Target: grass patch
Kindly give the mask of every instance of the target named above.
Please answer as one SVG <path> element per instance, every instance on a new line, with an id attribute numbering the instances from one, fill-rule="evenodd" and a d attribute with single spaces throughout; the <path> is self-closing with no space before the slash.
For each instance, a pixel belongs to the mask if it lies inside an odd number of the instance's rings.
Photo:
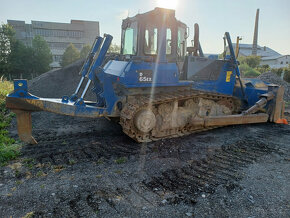
<path id="1" fill-rule="evenodd" d="M 8 133 L 7 128 L 10 124 L 11 120 L 14 115 L 7 110 L 5 106 L 5 101 L 6 95 L 10 93 L 13 89 L 13 85 L 11 82 L 0 80 L 0 166 L 4 165 L 10 160 L 14 159 L 18 157 L 20 153 L 19 148 L 20 150 L 20 145 L 13 139 L 9 137 Z"/>
<path id="2" fill-rule="evenodd" d="M 126 163 L 128 161 L 127 157 L 122 157 L 120 158 L 115 160 L 115 163 L 120 164 Z"/>
<path id="3" fill-rule="evenodd" d="M 35 164 L 35 160 L 31 158 L 25 158 L 27 159 L 23 159 L 23 161 L 22 161 L 27 168 L 32 169 L 33 168 Z"/>

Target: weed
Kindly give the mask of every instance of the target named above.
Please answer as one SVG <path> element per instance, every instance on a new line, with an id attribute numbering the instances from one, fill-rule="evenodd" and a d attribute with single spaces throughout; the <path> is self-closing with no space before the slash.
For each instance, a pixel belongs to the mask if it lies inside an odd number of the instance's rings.
<path id="1" fill-rule="evenodd" d="M 23 218 L 30 218 L 34 217 L 34 212 L 30 212 L 26 214 Z"/>
<path id="2" fill-rule="evenodd" d="M 20 175 L 20 171 L 16 169 L 15 172 L 15 177 L 19 177 Z"/>
<path id="3" fill-rule="evenodd" d="M 6 95 L 10 93 L 13 89 L 13 85 L 11 82 L 0 80 L 0 162 L 1 166 L 6 165 L 9 160 L 15 159 L 19 156 L 20 152 L 20 144 L 15 141 L 15 140 L 9 137 L 8 132 L 6 129 L 10 124 L 11 120 L 14 115 L 10 113 L 9 112 L 6 108 L 5 105 L 5 101 Z"/>
<path id="4" fill-rule="evenodd" d="M 7 166 L 8 163 L 6 162 L 2 162 L 1 164 L 0 162 L 0 167 L 2 167 Z"/>
<path id="5" fill-rule="evenodd" d="M 42 171 L 38 171 L 40 172 L 37 172 L 36 176 L 38 177 L 42 177 L 47 175 Z"/>
<path id="6" fill-rule="evenodd" d="M 120 174 L 124 173 L 120 170 L 116 170 L 115 173 L 120 175 Z"/>
<path id="7" fill-rule="evenodd" d="M 35 164 L 35 160 L 31 158 L 26 158 L 28 159 L 23 159 L 23 161 L 22 161 L 27 168 L 32 169 Z"/>
<path id="8" fill-rule="evenodd" d="M 120 158 L 115 160 L 115 163 L 120 164 L 126 163 L 128 161 L 127 157 L 122 157 Z"/>
<path id="9" fill-rule="evenodd" d="M 69 161 L 69 165 L 73 165 L 77 162 L 75 160 L 71 159 Z"/>
<path id="10" fill-rule="evenodd" d="M 16 183 L 16 185 L 19 185 L 23 183 L 21 180 L 17 180 Z"/>
<path id="11" fill-rule="evenodd" d="M 7 141 L 8 140 L 4 139 L 3 135 L 1 135 L 1 130 L 0 132 L 0 143 L 2 143 L 4 144 L 0 144 L 0 161 L 1 165 L 6 165 L 9 160 L 16 159 L 20 154 L 20 145 L 14 144 L 13 145 L 13 141 L 8 142 Z M 2 142 L 5 141 L 6 141 L 5 143 Z M 6 145 L 6 142 L 8 143 Z M 13 140 L 12 138 L 11 140 Z"/>
<path id="12" fill-rule="evenodd" d="M 14 192 L 15 190 L 16 192 L 16 187 L 14 187 L 10 190 Z"/>
<path id="13" fill-rule="evenodd" d="M 25 164 L 27 164 L 35 161 L 34 160 L 33 158 L 32 158 L 26 158 L 21 161 Z"/>
<path id="14" fill-rule="evenodd" d="M 45 185 L 43 184 L 39 186 L 41 187 L 39 188 L 44 189 L 45 187 Z"/>
<path id="15" fill-rule="evenodd" d="M 102 158 L 101 158 L 97 160 L 96 164 L 98 164 L 99 165 L 104 163 L 104 159 Z"/>

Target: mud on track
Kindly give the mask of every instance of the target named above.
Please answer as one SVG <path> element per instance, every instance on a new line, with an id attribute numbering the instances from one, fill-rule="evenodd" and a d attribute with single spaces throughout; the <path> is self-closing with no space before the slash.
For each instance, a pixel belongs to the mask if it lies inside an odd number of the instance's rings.
<path id="1" fill-rule="evenodd" d="M 242 217 L 255 216 L 273 216 L 287 217 L 289 213 L 289 199 L 284 189 L 289 190 L 289 162 L 290 126 L 269 124 L 248 125 L 222 128 L 179 138 L 160 141 L 152 143 L 137 144 L 124 134 L 118 125 L 103 119 L 92 120 L 66 117 L 54 115 L 52 121 L 47 113 L 38 113 L 33 118 L 43 119 L 42 123 L 38 122 L 34 125 L 33 132 L 39 143 L 35 146 L 23 145 L 22 156 L 13 164 L 0 168 L 0 217 L 7 216 L 20 217 L 32 211 L 36 217 L 175 217 L 193 216 L 200 217 L 228 216 L 233 217 L 238 215 Z M 250 181 L 256 181 L 255 175 L 249 176 L 255 166 L 260 166 L 270 175 L 257 181 L 262 190 L 256 196 L 250 192 L 251 188 L 243 185 Z M 271 171 L 269 167 L 278 165 L 277 170 Z M 270 179 L 272 186 L 263 184 Z M 255 196 L 253 200 L 249 201 L 249 196 Z M 266 190 L 274 191 L 271 196 Z M 263 191 L 269 195 L 263 197 Z M 226 202 L 221 204 L 221 199 Z M 265 199 L 267 203 L 267 209 L 265 205 Z"/>

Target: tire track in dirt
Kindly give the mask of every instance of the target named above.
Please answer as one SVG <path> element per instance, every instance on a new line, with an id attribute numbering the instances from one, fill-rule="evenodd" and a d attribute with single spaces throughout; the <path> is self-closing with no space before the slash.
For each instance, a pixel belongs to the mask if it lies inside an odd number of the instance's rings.
<path id="1" fill-rule="evenodd" d="M 152 178 L 151 181 L 144 181 L 145 186 L 160 196 L 164 196 L 164 193 L 171 193 L 167 200 L 172 204 L 177 204 L 181 202 L 194 205 L 197 201 L 197 199 L 202 193 L 213 194 L 217 186 L 223 185 L 230 191 L 239 186 L 237 182 L 243 177 L 242 171 L 250 164 L 256 161 L 263 156 L 272 153 L 281 153 L 286 154 L 281 150 L 270 143 L 266 143 L 253 138 L 249 138 L 246 140 L 240 140 L 233 144 L 223 146 L 221 150 L 216 151 L 205 159 L 198 161 L 193 161 L 186 166 L 178 169 L 173 169 L 167 170 L 160 175 Z"/>
<path id="2" fill-rule="evenodd" d="M 132 141 L 126 136 L 121 136 L 117 135 L 107 136 L 105 137 L 111 137 L 109 141 L 105 138 L 101 136 L 97 136 L 95 131 L 88 133 L 81 133 L 58 136 L 54 137 L 40 138 L 39 143 L 35 146 L 25 146 L 21 152 L 23 157 L 35 159 L 36 162 L 43 163 L 50 163 L 54 165 L 60 165 L 65 164 L 69 165 L 71 161 L 78 162 L 83 162 L 96 161 L 102 158 L 108 160 L 114 157 L 116 158 L 121 157 L 128 157 L 131 155 L 135 155 L 139 152 L 140 145 Z"/>
<path id="3" fill-rule="evenodd" d="M 146 180 L 141 179 L 124 181 L 124 186 L 114 184 L 106 187 L 89 184 L 78 188 L 76 193 L 59 193 L 60 203 L 53 206 L 49 211 L 35 210 L 36 217 L 41 217 L 49 215 L 53 217 L 109 217 L 127 214 L 134 216 L 140 216 L 141 205 L 147 208 L 161 208 L 167 205 L 172 205 L 184 204 L 191 207 L 196 204 L 200 196 L 213 194 L 218 186 L 222 185 L 230 192 L 235 189 L 240 189 L 239 181 L 243 176 L 243 170 L 263 156 L 274 153 L 287 157 L 289 151 L 281 146 L 284 139 L 290 136 L 290 129 L 277 126 L 265 128 L 261 125 L 257 125 L 252 128 L 248 126 L 246 130 L 254 131 L 248 136 L 244 133 L 236 139 L 225 141 L 221 147 L 215 147 L 211 150 L 201 150 L 202 158 L 196 158 L 192 154 L 200 148 L 193 148 L 197 143 L 201 148 L 209 143 L 215 143 L 215 140 L 220 140 L 207 133 L 198 134 L 193 137 L 189 136 L 183 138 L 160 141 L 146 145 L 146 152 L 142 151 L 142 155 L 146 155 L 147 161 L 151 161 L 150 158 L 174 158 L 183 163 L 178 167 L 172 167 L 157 174 L 148 172 Z M 126 136 L 116 133 L 109 134 L 105 136 L 99 136 L 96 131 L 83 133 L 69 134 L 60 136 L 40 138 L 38 146 L 25 146 L 22 150 L 22 158 L 33 158 L 36 163 L 50 163 L 54 165 L 70 165 L 71 160 L 76 160 L 76 165 L 101 160 L 107 162 L 106 167 L 116 164 L 112 160 L 121 157 L 134 157 L 134 161 L 141 155 L 142 145 L 135 143 Z M 278 134 L 285 135 L 283 140 L 277 139 Z M 234 131 L 236 135 L 241 127 Z M 145 167 L 145 172 L 151 169 Z M 215 132 L 224 132 L 221 130 L 216 130 Z M 188 149 L 195 149 L 190 153 Z"/>

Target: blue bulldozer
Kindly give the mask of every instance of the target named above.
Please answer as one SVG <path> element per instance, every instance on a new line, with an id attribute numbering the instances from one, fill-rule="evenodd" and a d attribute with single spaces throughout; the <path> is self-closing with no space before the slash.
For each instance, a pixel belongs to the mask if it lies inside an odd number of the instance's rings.
<path id="1" fill-rule="evenodd" d="M 229 33 L 225 33 L 224 39 L 228 46 L 229 54 L 225 54 L 223 59 L 217 59 L 210 57 L 204 57 L 199 41 L 197 24 L 195 27 L 195 34 L 193 47 L 187 47 L 188 29 L 185 24 L 176 19 L 174 10 L 159 8 L 155 8 L 154 10 L 125 19 L 122 24 L 121 53 L 117 55 L 107 54 L 113 37 L 109 35 L 97 37 L 87 58 L 80 72 L 81 78 L 75 92 L 57 99 L 37 97 L 29 93 L 26 80 L 15 80 L 13 92 L 6 97 L 6 106 L 16 113 L 18 133 L 21 140 L 34 145 L 36 141 L 32 135 L 32 129 L 31 112 L 44 111 L 66 115 L 92 118 L 105 117 L 119 122 L 125 134 L 138 142 L 148 142 L 161 139 L 181 136 L 218 127 L 231 125 L 270 122 L 282 123 L 286 121 L 282 118 L 284 114 L 283 87 L 271 84 L 267 84 L 258 79 L 251 79 L 241 78 L 234 50 Z M 85 101 L 87 91 L 95 92 L 95 101 Z"/>

